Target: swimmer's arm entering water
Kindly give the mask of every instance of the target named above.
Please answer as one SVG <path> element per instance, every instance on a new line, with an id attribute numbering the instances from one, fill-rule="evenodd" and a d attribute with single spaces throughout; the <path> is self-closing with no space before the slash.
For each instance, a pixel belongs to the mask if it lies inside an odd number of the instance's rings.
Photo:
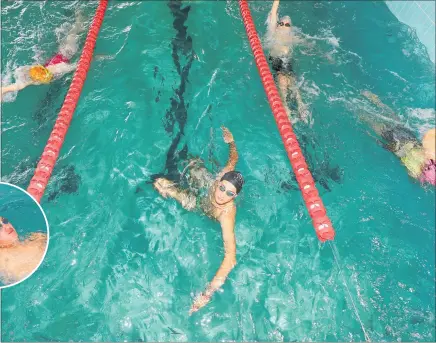
<path id="1" fill-rule="evenodd" d="M 236 209 L 234 206 L 228 213 L 224 214 L 219 218 L 222 228 L 222 232 L 225 254 L 225 255 L 220 267 L 205 292 L 200 295 L 194 302 L 189 313 L 191 314 L 197 311 L 208 303 L 213 295 L 224 283 L 228 275 L 235 266 L 236 264 L 236 241 L 234 231 L 236 213 Z"/>
<path id="2" fill-rule="evenodd" d="M 270 34 L 271 33 L 274 32 L 277 26 L 278 20 L 278 14 L 279 0 L 274 0 L 271 11 L 270 12 L 267 19 L 268 30 Z"/>

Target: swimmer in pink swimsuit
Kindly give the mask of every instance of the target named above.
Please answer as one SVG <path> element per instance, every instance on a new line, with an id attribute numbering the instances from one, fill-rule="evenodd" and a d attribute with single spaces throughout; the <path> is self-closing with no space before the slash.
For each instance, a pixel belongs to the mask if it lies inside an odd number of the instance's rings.
<path id="1" fill-rule="evenodd" d="M 61 63 L 70 63 L 70 60 L 64 56 L 60 53 L 55 54 L 50 60 L 49 60 L 43 65 L 46 67 L 53 65 L 55 65 Z"/>
<path id="2" fill-rule="evenodd" d="M 15 83 L 7 86 L 2 87 L 1 93 L 2 97 L 6 93 L 19 91 L 30 85 L 35 85 L 46 84 L 61 77 L 66 74 L 76 69 L 76 65 L 70 62 L 72 58 L 76 53 L 78 49 L 78 42 L 79 34 L 84 28 L 82 17 L 79 12 L 76 16 L 76 22 L 68 33 L 66 37 L 61 43 L 58 52 L 42 65 L 37 65 L 20 67 L 15 70 Z"/>

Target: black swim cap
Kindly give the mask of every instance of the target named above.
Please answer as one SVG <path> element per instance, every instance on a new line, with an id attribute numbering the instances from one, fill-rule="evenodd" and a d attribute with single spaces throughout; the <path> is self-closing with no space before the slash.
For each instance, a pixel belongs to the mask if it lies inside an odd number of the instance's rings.
<path id="1" fill-rule="evenodd" d="M 243 177 L 241 173 L 236 171 L 231 171 L 226 173 L 225 173 L 221 179 L 221 181 L 227 181 L 231 183 L 236 189 L 236 190 L 238 194 L 241 190 L 244 183 L 244 181 Z"/>

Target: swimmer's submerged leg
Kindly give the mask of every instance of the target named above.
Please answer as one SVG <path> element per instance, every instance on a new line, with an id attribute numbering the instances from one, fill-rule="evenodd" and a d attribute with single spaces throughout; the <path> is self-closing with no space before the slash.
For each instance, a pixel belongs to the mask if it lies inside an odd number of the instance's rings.
<path id="1" fill-rule="evenodd" d="M 360 121 L 364 123 L 373 129 L 373 130 L 377 135 L 382 136 L 384 131 L 387 129 L 386 125 L 379 119 L 370 113 L 368 112 L 362 112 L 357 115 Z"/>
<path id="2" fill-rule="evenodd" d="M 190 211 L 194 209 L 196 205 L 196 196 L 192 193 L 187 190 L 181 189 L 177 187 L 175 183 L 167 179 L 163 178 L 157 178 L 153 184 L 156 190 L 165 198 L 169 197 L 174 199 L 180 203 L 185 209 Z"/>
<path id="3" fill-rule="evenodd" d="M 279 90 L 282 100 L 284 106 L 290 120 L 292 121 L 292 117 L 291 112 L 287 104 L 287 100 L 288 94 L 296 102 L 298 111 L 298 117 L 306 123 L 308 122 L 309 118 L 309 113 L 306 106 L 303 102 L 301 95 L 297 86 L 295 77 L 292 75 L 279 72 L 277 74 L 277 81 Z"/>
<path id="4" fill-rule="evenodd" d="M 287 113 L 289 119 L 292 120 L 291 110 L 289 108 L 287 104 L 287 100 L 288 90 L 290 87 L 290 83 L 291 81 L 288 76 L 282 73 L 278 72 L 276 77 L 278 85 L 280 95 L 282 100 L 283 106 L 284 106 Z"/>
<path id="5" fill-rule="evenodd" d="M 300 119 L 307 123 L 309 119 L 309 113 L 307 109 L 307 107 L 304 103 L 302 99 L 301 94 L 297 86 L 296 78 L 292 75 L 288 75 L 289 80 L 288 85 L 288 89 L 292 96 L 295 100 L 297 104 L 298 111 Z"/>
<path id="6" fill-rule="evenodd" d="M 363 114 L 358 115 L 360 121 L 361 121 L 367 125 L 372 129 L 373 133 L 368 132 L 369 136 L 373 138 L 377 143 L 385 149 L 394 152 L 395 150 L 395 146 L 394 142 L 390 142 L 385 138 L 388 128 L 383 124 L 374 120 L 374 119 L 370 117 L 370 114 L 366 113 L 367 114 L 361 113 Z"/>

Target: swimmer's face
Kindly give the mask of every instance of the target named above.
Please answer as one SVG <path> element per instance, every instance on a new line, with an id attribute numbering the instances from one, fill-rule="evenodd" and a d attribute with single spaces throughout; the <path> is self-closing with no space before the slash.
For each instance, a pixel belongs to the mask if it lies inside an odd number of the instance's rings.
<path id="1" fill-rule="evenodd" d="M 427 161 L 421 176 L 421 181 L 428 183 L 434 186 L 436 186 L 436 164 L 435 160 L 430 160 L 428 161 Z"/>
<path id="2" fill-rule="evenodd" d="M 12 225 L 10 224 L 6 218 L 0 217 L 0 248 L 5 247 L 7 247 L 16 243 L 19 241 L 18 235 L 16 231 Z"/>
<path id="3" fill-rule="evenodd" d="M 227 203 L 231 201 L 235 198 L 237 194 L 235 186 L 229 182 L 225 180 L 221 181 L 215 191 L 214 198 L 217 204 L 222 205 Z"/>
<path id="4" fill-rule="evenodd" d="M 292 24 L 291 21 L 290 17 L 286 16 L 282 18 L 281 18 L 278 24 L 277 25 L 278 29 L 284 31 L 291 31 Z"/>

